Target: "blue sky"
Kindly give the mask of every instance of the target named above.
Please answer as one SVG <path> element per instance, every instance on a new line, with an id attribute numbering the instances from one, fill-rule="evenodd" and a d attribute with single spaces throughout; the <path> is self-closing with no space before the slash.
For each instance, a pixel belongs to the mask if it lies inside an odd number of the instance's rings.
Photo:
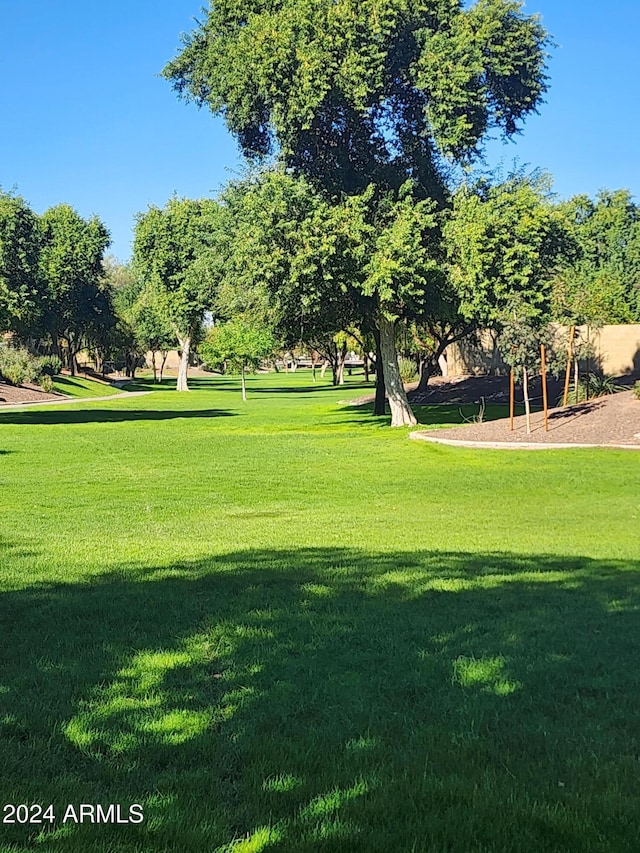
<path id="1" fill-rule="evenodd" d="M 190 30 L 204 0 L 114 0 L 100 4 L 61 0 L 0 0 L 0 116 L 0 187 L 18 190 L 38 213 L 59 202 L 71 203 L 82 215 L 98 214 L 112 232 L 112 252 L 123 261 L 129 257 L 134 215 L 152 203 L 162 205 L 173 192 L 192 198 L 214 193 L 242 166 L 236 146 L 221 122 L 207 112 L 178 101 L 169 84 L 156 75 L 179 47 L 179 33 Z M 488 164 L 519 162 L 551 171 L 559 196 L 625 187 L 640 197 L 638 142 L 640 135 L 640 3 L 634 0 L 604 3 L 599 0 L 527 0 L 526 12 L 540 14 L 557 44 L 549 64 L 550 88 L 539 115 L 529 118 L 516 144 L 488 143 Z"/>

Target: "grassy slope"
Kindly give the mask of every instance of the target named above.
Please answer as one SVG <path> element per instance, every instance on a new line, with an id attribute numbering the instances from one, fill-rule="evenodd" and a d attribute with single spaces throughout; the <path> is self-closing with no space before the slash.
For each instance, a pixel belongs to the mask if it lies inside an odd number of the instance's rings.
<path id="1" fill-rule="evenodd" d="M 120 393 L 122 389 L 118 389 L 111 385 L 86 378 L 75 376 L 76 377 L 58 375 L 53 379 L 54 390 L 60 393 L 68 395 L 75 398 L 88 398 L 108 396 Z"/>
<path id="2" fill-rule="evenodd" d="M 191 395 L 162 391 L 142 398 L 0 414 L 0 634 L 0 738 L 3 760 L 1 801 L 56 803 L 59 818 L 52 827 L 0 826 L 0 850 L 93 851 L 479 851 L 636 850 L 638 834 L 638 611 L 640 455 L 616 451 L 478 452 L 414 443 L 362 410 L 335 406 L 350 391 L 307 385 L 309 375 L 255 377 L 243 406 L 235 380 L 200 381 Z M 77 826 L 60 821 L 65 803 L 143 803 L 147 820 L 140 826 Z M 422 421 L 459 417 L 455 407 L 424 409 Z"/>

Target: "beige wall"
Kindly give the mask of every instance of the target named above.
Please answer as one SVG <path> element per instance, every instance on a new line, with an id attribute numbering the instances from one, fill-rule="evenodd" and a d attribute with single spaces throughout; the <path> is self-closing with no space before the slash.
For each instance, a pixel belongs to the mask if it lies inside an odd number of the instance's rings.
<path id="1" fill-rule="evenodd" d="M 600 368 L 605 375 L 616 376 L 631 373 L 640 374 L 640 324 L 634 325 L 606 325 L 598 329 L 589 329 L 585 326 L 577 327 L 583 340 L 587 340 L 587 333 L 595 351 L 595 356 Z M 448 372 L 450 376 L 466 374 L 480 374 L 492 372 L 506 372 L 507 368 L 501 357 L 493 334 L 487 330 L 482 330 L 477 343 L 473 341 L 451 345 L 447 350 Z"/>
<path id="2" fill-rule="evenodd" d="M 179 366 L 180 356 L 176 350 L 169 350 L 164 370 L 167 371 L 177 371 Z M 146 355 L 146 363 L 148 368 L 152 368 L 152 353 L 148 352 Z M 156 354 L 156 364 L 158 369 L 160 368 L 162 357 L 158 351 Z"/>
<path id="3" fill-rule="evenodd" d="M 615 376 L 631 373 L 640 374 L 640 324 L 634 325 L 609 325 L 597 330 L 591 330 L 591 337 L 603 374 L 611 376 Z M 582 336 L 586 336 L 586 327 L 580 327 Z"/>

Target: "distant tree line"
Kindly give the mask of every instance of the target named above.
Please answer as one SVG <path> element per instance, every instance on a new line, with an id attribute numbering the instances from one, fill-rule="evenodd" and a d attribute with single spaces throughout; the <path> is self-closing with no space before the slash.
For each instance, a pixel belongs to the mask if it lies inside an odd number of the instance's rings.
<path id="1" fill-rule="evenodd" d="M 133 273 L 131 267 L 105 255 L 111 239 L 105 225 L 95 216 L 85 219 L 68 205 L 59 204 L 38 217 L 18 194 L 0 191 L 0 333 L 10 333 L 14 349 L 52 357 L 73 374 L 77 373 L 79 352 L 88 351 L 99 369 L 111 362 L 119 364 L 131 374 L 148 351 L 166 354 L 175 340 L 163 306 Z M 26 363 L 24 354 L 19 361 L 12 360 L 12 376 L 28 375 L 29 371 L 19 371 L 15 365 Z M 10 358 L 5 346 L 5 363 Z"/>
<path id="2" fill-rule="evenodd" d="M 502 179 L 473 172 L 489 130 L 510 139 L 538 107 L 547 88 L 546 65 L 550 40 L 538 16 L 526 14 L 519 0 L 481 0 L 472 4 L 366 0 L 360 3 L 264 2 L 245 12 L 224 0 L 212 0 L 163 73 L 181 96 L 222 116 L 247 160 L 247 176 L 228 185 L 216 199 L 171 199 L 162 207 L 153 206 L 137 216 L 132 264 L 125 266 L 103 261 L 109 235 L 97 219 L 84 220 L 64 205 L 37 218 L 20 198 L 4 193 L 0 217 L 0 326 L 35 347 L 51 347 L 72 369 L 80 346 L 89 347 L 102 363 L 123 352 L 130 372 L 148 349 L 159 356 L 160 371 L 167 348 L 175 345 L 182 354 L 176 387 L 186 391 L 188 361 L 199 344 L 208 361 L 249 370 L 271 340 L 276 350 L 305 349 L 331 366 L 334 381 L 340 383 L 348 351 L 355 349 L 376 375 L 376 414 L 390 408 L 392 426 L 416 423 L 403 384 L 415 364 L 423 388 L 449 344 L 487 326 L 515 341 L 536 339 L 551 320 L 590 323 L 640 321 L 640 211 L 626 190 L 555 202 L 547 176 L 520 172 Z M 205 333 L 202 322 L 207 314 L 215 326 Z"/>
<path id="3" fill-rule="evenodd" d="M 582 195 L 558 204 L 551 195 L 548 175 L 519 173 L 497 182 L 484 177 L 461 182 L 438 208 L 430 199 L 421 199 L 410 181 L 393 197 L 378 198 L 374 187 L 338 202 L 329 202 L 306 178 L 272 166 L 229 184 L 216 199 L 170 199 L 163 208 L 152 206 L 136 219 L 133 261 L 125 265 L 106 255 L 110 235 L 96 216 L 86 220 L 65 204 L 37 216 L 20 196 L 0 192 L 0 329 L 36 354 L 56 356 L 74 374 L 80 350 L 90 351 L 97 367 L 113 364 L 131 374 L 150 351 L 155 377 L 160 377 L 170 348 L 182 353 L 177 388 L 186 389 L 189 358 L 198 347 L 212 365 L 244 368 L 280 351 L 307 351 L 329 365 L 335 382 L 341 381 L 347 352 L 355 350 L 378 376 L 379 412 L 384 402 L 384 358 L 412 363 L 424 388 L 446 347 L 485 326 L 512 336 L 514 325 L 539 331 L 551 321 L 573 324 L 640 322 L 640 210 L 626 190 L 600 192 L 594 200 Z M 385 352 L 380 327 L 380 298 L 394 304 L 393 350 Z M 224 358 L 221 341 L 238 341 L 238 353 L 229 348 Z M 202 324 L 206 314 L 214 318 L 215 327 L 207 333 Z M 252 333 L 241 329 L 254 330 L 254 353 L 246 351 Z M 231 323 L 228 335 L 219 327 Z"/>

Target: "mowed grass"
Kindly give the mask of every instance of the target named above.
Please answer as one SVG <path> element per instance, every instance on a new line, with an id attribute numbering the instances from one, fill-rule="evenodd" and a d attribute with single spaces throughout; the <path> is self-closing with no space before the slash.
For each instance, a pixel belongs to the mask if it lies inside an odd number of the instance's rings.
<path id="1" fill-rule="evenodd" d="M 120 393 L 122 390 L 106 383 L 96 381 L 85 377 L 77 376 L 67 376 L 59 375 L 54 377 L 53 382 L 54 391 L 76 398 L 88 398 L 108 396 Z"/>
<path id="2" fill-rule="evenodd" d="M 640 834 L 639 542 L 640 455 L 622 451 L 481 452 L 412 442 L 365 409 L 338 404 L 367 391 L 363 383 L 335 389 L 301 374 L 251 377 L 245 405 L 235 378 L 196 379 L 189 395 L 162 388 L 149 396 L 0 413 L 0 685 L 1 803 L 54 804 L 53 823 L 0 825 L 0 851 L 146 851 L 243 851 L 636 851 Z M 62 823 L 67 804 L 82 804 L 143 805 L 142 824 Z M 458 406 L 421 408 L 422 423 L 459 422 Z"/>

